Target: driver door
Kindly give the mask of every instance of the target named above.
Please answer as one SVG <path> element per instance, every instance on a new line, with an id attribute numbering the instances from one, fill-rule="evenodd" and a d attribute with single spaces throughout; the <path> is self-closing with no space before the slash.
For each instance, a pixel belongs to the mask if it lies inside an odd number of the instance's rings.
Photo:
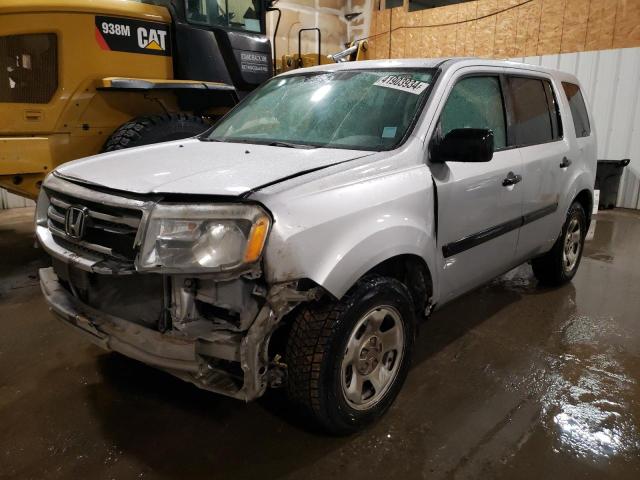
<path id="1" fill-rule="evenodd" d="M 451 130 L 463 128 L 479 128 L 492 130 L 494 134 L 494 154 L 490 162 L 459 162 L 431 163 L 430 167 L 437 190 L 438 206 L 438 221 L 437 242 L 440 259 L 440 298 L 445 302 L 506 271 L 513 265 L 522 214 L 522 184 L 502 185 L 505 179 L 522 173 L 519 149 L 509 148 L 507 138 L 507 118 L 502 91 L 502 84 L 499 74 L 481 73 L 455 78 L 447 99 L 441 112 L 435 134 L 444 136 Z"/>

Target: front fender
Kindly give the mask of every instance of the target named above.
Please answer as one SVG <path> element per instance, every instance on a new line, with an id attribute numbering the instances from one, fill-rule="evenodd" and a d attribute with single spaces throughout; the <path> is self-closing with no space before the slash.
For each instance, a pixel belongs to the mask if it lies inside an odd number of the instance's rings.
<path id="1" fill-rule="evenodd" d="M 324 190 L 311 190 L 307 193 L 295 196 L 283 195 L 278 199 L 265 200 L 266 205 L 274 215 L 274 223 L 265 252 L 264 264 L 265 276 L 269 284 L 309 278 L 339 299 L 366 272 L 386 259 L 403 254 L 412 254 L 423 258 L 429 267 L 434 266 L 434 201 L 432 180 L 425 164 Z"/>
<path id="2" fill-rule="evenodd" d="M 345 294 L 353 284 L 367 272 L 386 260 L 400 255 L 409 254 L 423 258 L 431 273 L 433 262 L 431 252 L 435 251 L 435 244 L 432 236 L 422 229 L 415 226 L 405 226 L 398 225 L 381 231 L 374 232 L 349 250 L 339 261 L 335 263 L 320 282 L 316 281 L 338 298 Z"/>

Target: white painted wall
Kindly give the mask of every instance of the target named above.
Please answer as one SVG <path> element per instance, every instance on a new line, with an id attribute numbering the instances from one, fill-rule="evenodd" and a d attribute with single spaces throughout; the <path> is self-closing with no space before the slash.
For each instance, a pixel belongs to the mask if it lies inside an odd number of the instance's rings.
<path id="1" fill-rule="evenodd" d="M 595 125 L 598 142 L 598 158 L 615 160 L 627 158 L 631 159 L 630 165 L 624 171 L 619 192 L 617 205 L 621 207 L 640 209 L 640 48 L 620 49 L 514 58 L 512 60 L 548 67 L 573 73 L 581 82 L 586 99 L 590 106 Z"/>
<path id="2" fill-rule="evenodd" d="M 16 208 L 21 207 L 31 206 L 35 205 L 35 202 L 16 195 L 12 194 L 1 188 L 0 189 L 0 209 Z"/>

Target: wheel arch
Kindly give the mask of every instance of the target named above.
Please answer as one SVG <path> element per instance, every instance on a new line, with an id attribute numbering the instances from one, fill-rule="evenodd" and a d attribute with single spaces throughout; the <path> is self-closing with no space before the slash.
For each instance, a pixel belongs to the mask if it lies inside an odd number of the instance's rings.
<path id="1" fill-rule="evenodd" d="M 407 276 L 415 280 L 419 277 L 424 277 L 424 291 L 430 299 L 433 295 L 434 283 L 432 264 L 426 256 L 425 252 L 436 251 L 431 238 L 424 231 L 408 227 L 398 227 L 377 232 L 356 245 L 322 278 L 313 279 L 320 285 L 336 297 L 340 298 L 347 292 L 356 285 L 358 281 L 368 274 L 374 273 L 395 278 L 407 284 Z M 396 241 L 401 238 L 406 240 L 413 239 L 410 243 Z M 416 291 L 411 293 L 416 296 Z"/>
<path id="2" fill-rule="evenodd" d="M 592 192 L 588 189 L 583 189 L 575 196 L 572 202 L 577 202 L 583 207 L 587 220 L 587 228 L 589 227 L 592 215 L 593 207 L 593 197 Z"/>
<path id="3" fill-rule="evenodd" d="M 593 205 L 593 191 L 595 179 L 593 173 L 587 170 L 577 170 L 572 178 L 568 183 L 567 187 L 561 194 L 559 207 L 562 214 L 564 223 L 564 216 L 574 202 L 578 201 L 584 209 L 587 219 L 587 225 L 590 222 Z"/>
<path id="4" fill-rule="evenodd" d="M 424 258 L 418 255 L 412 254 L 400 254 L 389 258 L 379 263 L 367 271 L 363 276 L 374 274 L 394 278 L 403 283 L 408 289 L 410 293 L 417 313 L 424 313 L 429 306 L 433 295 L 433 279 L 430 268 Z"/>

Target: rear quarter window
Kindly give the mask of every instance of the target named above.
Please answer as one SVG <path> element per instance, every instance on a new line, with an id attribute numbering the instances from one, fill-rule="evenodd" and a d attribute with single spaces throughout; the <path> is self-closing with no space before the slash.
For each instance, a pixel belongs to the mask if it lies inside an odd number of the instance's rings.
<path id="1" fill-rule="evenodd" d="M 590 136 L 591 129 L 587 111 L 581 91 L 578 85 L 567 82 L 562 82 L 563 88 L 568 99 L 577 138 Z"/>

